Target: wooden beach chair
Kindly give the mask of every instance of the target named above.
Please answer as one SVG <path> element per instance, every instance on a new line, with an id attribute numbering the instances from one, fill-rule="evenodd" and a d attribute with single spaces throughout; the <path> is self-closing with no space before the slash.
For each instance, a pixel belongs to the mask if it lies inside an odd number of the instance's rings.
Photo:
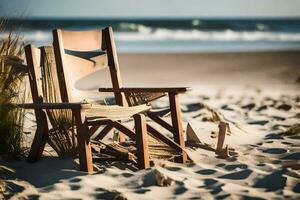
<path id="1" fill-rule="evenodd" d="M 154 136 L 177 151 L 181 155 L 175 160 L 183 163 L 187 160 L 187 156 L 185 152 L 185 144 L 183 135 L 182 120 L 179 100 L 178 95 L 187 91 L 190 88 L 182 87 L 172 88 L 168 87 L 160 88 L 125 88 L 122 85 L 116 48 L 113 36 L 113 32 L 111 26 L 103 29 L 84 31 L 70 31 L 57 29 L 53 31 L 53 45 L 55 50 L 56 62 L 60 76 L 60 83 L 63 102 L 68 102 L 69 98 L 69 94 L 65 93 L 67 85 L 64 84 L 64 79 L 68 79 L 67 74 L 72 70 L 75 65 L 86 69 L 95 70 L 90 66 L 86 66 L 82 58 L 85 54 L 92 53 L 88 59 L 92 60 L 98 69 L 109 67 L 111 82 L 112 80 L 112 88 L 99 88 L 99 92 L 113 92 L 114 94 L 117 105 L 122 106 L 126 105 L 131 106 L 138 106 L 150 102 L 163 96 L 168 95 L 169 97 L 170 108 L 166 110 L 158 112 L 149 111 L 145 112 L 147 116 L 173 134 L 174 141 L 162 134 L 152 126 L 147 123 L 147 131 Z M 167 123 L 162 117 L 164 115 L 170 111 L 172 124 Z M 101 51 L 101 55 L 94 54 Z"/>
<path id="2" fill-rule="evenodd" d="M 60 90 L 54 85 L 50 86 L 54 88 L 53 93 L 57 92 L 63 97 L 69 97 L 62 102 L 45 102 L 45 92 L 47 89 L 42 81 L 48 69 L 44 67 L 45 59 L 55 60 L 53 54 L 53 47 L 48 47 L 36 48 L 31 45 L 26 45 L 25 50 L 26 57 L 29 73 L 29 78 L 33 103 L 21 105 L 25 108 L 34 109 L 36 118 L 37 128 L 30 151 L 28 158 L 29 161 L 36 161 L 40 159 L 46 143 L 50 141 L 49 137 L 59 134 L 62 139 L 61 144 L 65 149 L 71 149 L 67 145 L 75 146 L 76 150 L 78 144 L 78 149 L 80 165 L 80 170 L 89 172 L 93 172 L 93 165 L 91 149 L 90 137 L 97 127 L 106 126 L 96 138 L 101 139 L 114 127 L 136 142 L 137 154 L 137 164 L 140 169 L 149 168 L 149 157 L 148 152 L 146 124 L 144 115 L 138 113 L 150 109 L 146 105 L 131 107 L 112 106 L 88 104 L 83 102 L 78 102 L 72 101 L 72 91 L 71 86 L 67 82 L 63 83 L 66 87 Z M 56 111 L 63 111 L 67 111 L 63 114 L 69 115 L 70 124 L 67 129 L 76 133 L 76 138 L 65 137 L 61 137 L 62 133 L 58 133 L 55 130 L 57 126 L 54 115 Z M 119 120 L 131 117 L 133 116 L 135 124 L 135 132 L 121 124 Z M 49 128 L 47 120 L 51 121 L 52 129 Z M 69 123 L 65 119 L 63 126 Z M 74 71 L 82 69 L 74 68 Z M 84 75 L 84 72 L 80 71 L 80 74 Z M 65 78 L 69 77 L 65 73 Z M 65 93 L 60 94 L 60 91 Z M 54 76 L 53 72 L 51 75 Z M 81 76 L 76 77 L 80 78 Z"/>

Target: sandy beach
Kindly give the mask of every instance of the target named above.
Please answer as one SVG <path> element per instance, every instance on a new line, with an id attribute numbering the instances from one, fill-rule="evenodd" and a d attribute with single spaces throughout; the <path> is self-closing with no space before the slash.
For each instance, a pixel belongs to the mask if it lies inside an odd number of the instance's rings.
<path id="1" fill-rule="evenodd" d="M 121 162 L 107 163 L 96 163 L 97 171 L 91 175 L 78 171 L 78 158 L 60 159 L 49 148 L 41 160 L 33 164 L 24 160 L 13 162 L 0 161 L 0 167 L 4 169 L 8 188 L 5 198 L 18 199 L 197 199 L 300 199 L 300 132 L 299 128 L 300 120 L 300 52 L 294 51 L 281 52 L 221 53 L 169 54 L 119 54 L 119 60 L 123 86 L 136 87 L 188 86 L 192 88 L 191 92 L 181 95 L 182 112 L 185 132 L 188 138 L 193 131 L 201 142 L 191 145 L 187 140 L 187 152 L 192 161 L 186 164 L 180 164 L 162 160 L 154 160 L 154 165 L 150 169 L 137 171 L 133 166 Z M 230 131 L 226 136 L 225 143 L 229 148 L 230 156 L 226 159 L 220 158 L 212 151 L 203 148 L 203 146 L 216 147 L 219 121 L 213 119 L 213 111 L 217 113 L 221 120 L 229 123 Z M 100 77 L 96 74 L 86 81 L 101 86 L 109 86 L 109 79 L 105 74 Z M 167 98 L 163 98 L 152 103 L 154 107 L 161 108 L 167 106 Z M 25 128 L 33 134 L 35 128 L 34 123 L 29 120 Z M 96 99 L 97 92 L 91 91 L 92 98 Z M 25 140 L 30 141 L 32 134 L 28 134 Z M 298 123 L 298 130 L 290 129 Z M 33 119 L 32 115 L 28 113 L 28 118 Z M 189 123 L 190 128 L 185 130 Z"/>

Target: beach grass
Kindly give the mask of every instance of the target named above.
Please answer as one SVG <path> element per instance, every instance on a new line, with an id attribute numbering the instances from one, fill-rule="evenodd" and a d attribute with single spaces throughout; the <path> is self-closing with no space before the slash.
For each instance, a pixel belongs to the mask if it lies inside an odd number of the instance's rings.
<path id="1" fill-rule="evenodd" d="M 10 31 L 9 34 L 0 40 L 0 132 L 1 136 L 0 145 L 0 155 L 2 159 L 9 160 L 14 160 L 20 158 L 24 154 L 24 150 L 22 146 L 23 136 L 24 114 L 24 110 L 16 106 L 15 103 L 21 103 L 25 101 L 25 88 L 23 83 L 26 73 L 23 64 L 23 58 L 22 60 L 23 52 L 23 45 L 22 38 L 18 35 L 13 33 L 13 31 Z M 1 33 L 6 32 L 5 27 L 6 21 L 2 21 L 0 24 L 0 29 Z"/>

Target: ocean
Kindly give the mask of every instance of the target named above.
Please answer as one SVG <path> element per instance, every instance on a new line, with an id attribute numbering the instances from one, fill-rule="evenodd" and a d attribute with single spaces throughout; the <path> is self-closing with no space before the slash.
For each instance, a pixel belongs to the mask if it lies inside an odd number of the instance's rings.
<path id="1" fill-rule="evenodd" d="M 171 53 L 218 52 L 242 52 L 300 50 L 300 19 L 100 19 L 8 19 L 7 31 L 10 29 L 17 30 L 24 39 L 25 43 L 31 43 L 38 46 L 51 44 L 52 40 L 51 29 L 60 28 L 74 30 L 82 30 L 100 28 L 112 25 L 118 52 L 131 53 Z M 9 33 L 0 35 L 1 38 Z"/>

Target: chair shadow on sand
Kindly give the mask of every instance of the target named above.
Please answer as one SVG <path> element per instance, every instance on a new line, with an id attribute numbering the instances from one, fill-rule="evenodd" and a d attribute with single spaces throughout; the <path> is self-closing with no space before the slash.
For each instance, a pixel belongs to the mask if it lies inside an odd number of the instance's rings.
<path id="1" fill-rule="evenodd" d="M 83 175 L 86 175 L 86 173 L 76 170 L 78 168 L 78 164 L 72 158 L 66 159 L 62 159 L 57 157 L 49 156 L 43 156 L 43 162 L 30 163 L 25 160 L 14 162 L 7 162 L 1 161 L 0 164 L 12 169 L 16 171 L 13 173 L 7 174 L 7 180 L 21 179 L 25 181 L 38 188 L 40 188 L 60 182 L 60 180 L 64 179 L 68 179 Z M 20 161 L 22 163 L 20 166 Z"/>
<path id="2" fill-rule="evenodd" d="M 25 185 L 31 185 L 35 188 L 44 192 L 48 193 L 55 190 L 55 185 L 59 183 L 65 182 L 71 188 L 69 189 L 73 191 L 81 189 L 81 187 L 78 183 L 82 181 L 82 177 L 84 177 L 89 173 L 78 171 L 78 163 L 72 158 L 62 159 L 58 157 L 48 156 L 43 156 L 43 162 L 30 163 L 25 160 L 14 162 L 10 162 L 0 161 L 0 165 L 6 166 L 9 169 L 11 169 L 11 173 L 6 173 L 5 176 L 10 192 L 6 196 L 6 198 L 10 198 L 12 194 L 22 193 L 24 190 L 29 189 L 23 184 L 17 184 L 13 181 L 18 179 L 27 182 Z M 134 164 L 130 163 L 126 163 L 118 161 L 95 163 L 95 167 L 97 168 L 97 172 L 94 174 L 101 174 L 105 172 L 107 168 L 113 167 L 118 169 L 123 170 L 127 169 L 133 173 L 139 170 Z M 106 190 L 105 188 L 96 188 L 95 194 L 96 198 L 110 199 L 120 194 L 118 192 Z M 38 199 L 40 196 L 34 193 L 28 196 L 31 199 Z M 124 178 L 128 177 L 133 176 L 131 173 L 123 173 Z"/>

